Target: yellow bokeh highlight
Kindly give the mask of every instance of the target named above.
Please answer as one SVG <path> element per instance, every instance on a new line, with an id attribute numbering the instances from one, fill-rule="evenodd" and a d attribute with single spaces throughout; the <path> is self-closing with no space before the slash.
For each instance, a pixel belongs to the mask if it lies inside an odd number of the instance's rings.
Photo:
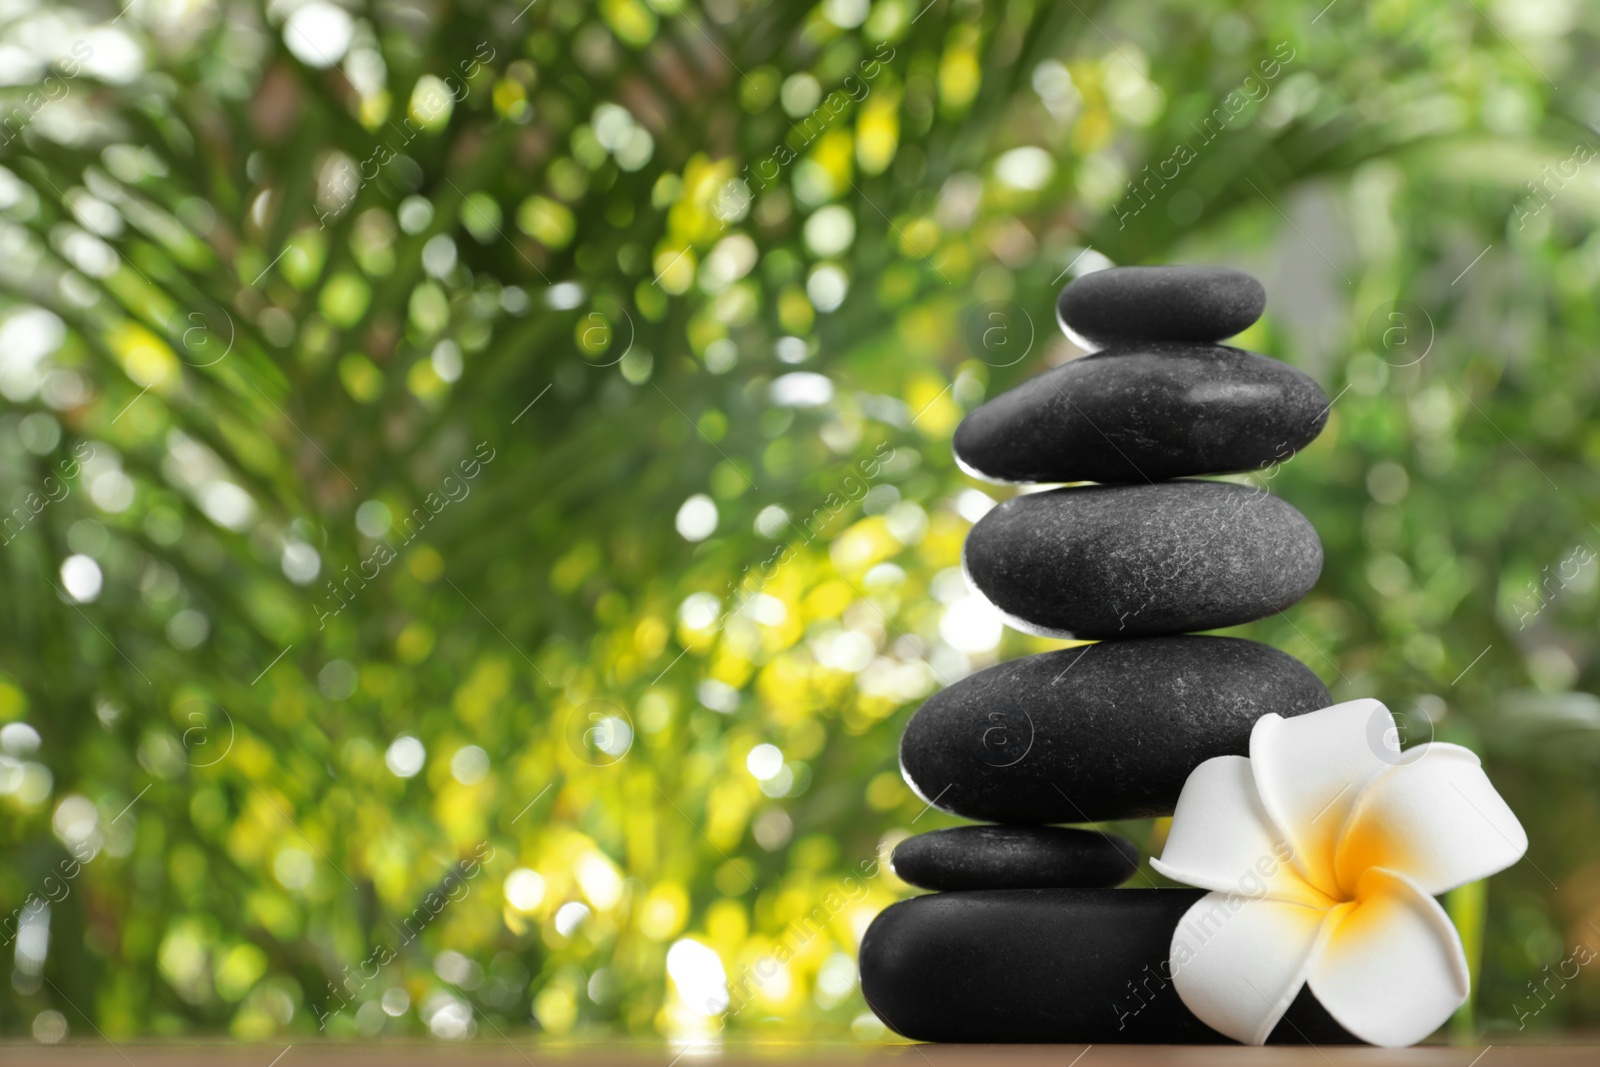
<path id="1" fill-rule="evenodd" d="M 634 646 L 641 658 L 648 660 L 660 655 L 665 648 L 670 631 L 666 622 L 655 616 L 649 616 L 640 620 L 634 629 L 633 640 Z"/>
<path id="2" fill-rule="evenodd" d="M 899 225 L 897 239 L 899 251 L 908 258 L 925 258 L 936 250 L 942 235 L 942 231 L 936 222 L 929 218 L 924 217 L 914 219 Z"/>
<path id="3" fill-rule="evenodd" d="M 578 1015 L 577 1001 L 572 991 L 565 985 L 553 983 L 547 986 L 534 997 L 533 1013 L 544 1030 L 558 1036 L 569 1032 L 576 1023 Z"/>
<path id="4" fill-rule="evenodd" d="M 621 40 L 635 48 L 641 48 L 650 42 L 656 33 L 657 19 L 655 12 L 638 0 L 603 0 L 599 6 L 602 17 Z"/>
<path id="5" fill-rule="evenodd" d="M 653 261 L 657 284 L 668 293 L 678 295 L 686 292 L 694 280 L 697 260 L 691 248 L 669 246 L 658 251 Z"/>
<path id="6" fill-rule="evenodd" d="M 454 106 L 454 98 L 447 84 L 436 76 L 424 73 L 416 82 L 408 106 L 408 117 L 423 129 L 436 132 L 443 129 L 449 122 Z"/>
<path id="7" fill-rule="evenodd" d="M 426 623 L 419 621 L 413 621 L 404 628 L 396 639 L 396 653 L 404 662 L 416 664 L 427 658 L 433 649 L 435 637 L 432 628 Z"/>
<path id="8" fill-rule="evenodd" d="M 674 936 L 684 928 L 689 914 L 689 896 L 684 886 L 676 882 L 662 882 L 653 887 L 647 895 L 639 914 L 639 929 L 646 937 L 656 941 L 664 941 Z"/>
<path id="9" fill-rule="evenodd" d="M 26 696 L 23 691 L 7 680 L 0 678 L 0 722 L 8 722 L 19 718 L 26 712 L 28 704 Z"/>
<path id="10" fill-rule="evenodd" d="M 674 183 L 658 179 L 657 192 L 661 200 L 671 202 L 667 214 L 667 235 L 661 247 L 703 248 L 725 235 L 728 221 L 717 213 L 717 209 L 723 202 L 722 194 L 725 186 L 738 174 L 733 158 L 714 161 L 699 153 L 688 161 L 681 178 Z"/>
<path id="11" fill-rule="evenodd" d="M 869 806 L 876 810 L 887 811 L 899 805 L 912 795 L 899 774 L 892 772 L 882 772 L 869 782 L 866 792 L 866 799 Z"/>
<path id="12" fill-rule="evenodd" d="M 931 375 L 918 375 L 909 385 L 905 399 L 911 410 L 917 413 L 916 427 L 927 436 L 936 440 L 944 439 L 951 435 L 963 416 L 962 409 L 952 395 L 953 391 L 947 383 Z"/>
<path id="13" fill-rule="evenodd" d="M 437 550 L 427 545 L 420 545 L 410 553 L 408 561 L 408 570 L 415 579 L 426 584 L 437 580 L 444 572 L 444 559 Z"/>
<path id="14" fill-rule="evenodd" d="M 130 379 L 143 388 L 157 389 L 174 378 L 179 370 L 178 360 L 168 345 L 159 337 L 143 326 L 130 320 L 123 320 L 108 331 L 106 342 Z"/>
<path id="15" fill-rule="evenodd" d="M 832 129 L 820 137 L 810 155 L 810 160 L 824 171 L 830 180 L 833 193 L 836 197 L 850 188 L 855 159 L 855 140 L 847 130 Z"/>
<path id="16" fill-rule="evenodd" d="M 862 575 L 873 566 L 897 554 L 903 546 L 891 532 L 888 524 L 882 516 L 873 516 L 858 521 L 835 539 L 830 550 L 830 556 L 838 571 L 852 578 Z"/>
<path id="17" fill-rule="evenodd" d="M 369 131 L 375 130 L 387 119 L 392 101 L 391 95 L 384 89 L 370 95 L 362 97 L 358 106 L 358 121 Z"/>
<path id="18" fill-rule="evenodd" d="M 802 288 L 790 284 L 780 291 L 778 299 L 778 313 L 780 324 L 789 332 L 798 335 L 803 335 L 811 329 L 815 319 L 815 310 Z"/>
<path id="19" fill-rule="evenodd" d="M 514 121 L 520 119 L 528 109 L 526 90 L 520 81 L 512 78 L 504 78 L 497 82 L 492 92 L 491 98 L 495 111 L 503 117 Z"/>
<path id="20" fill-rule="evenodd" d="M 552 250 L 558 250 L 570 242 L 576 230 L 576 222 L 572 211 L 564 205 L 543 196 L 534 195 L 525 199 L 517 209 L 516 220 L 519 229 Z"/>
<path id="21" fill-rule="evenodd" d="M 975 25 L 965 25 L 954 30 L 939 65 L 938 82 L 941 106 L 948 113 L 958 113 L 966 108 L 976 96 L 981 83 L 981 71 L 977 56 L 980 29 Z"/>
<path id="22" fill-rule="evenodd" d="M 959 565 L 963 546 L 972 524 L 954 512 L 940 511 L 930 516 L 928 529 L 917 547 L 917 556 L 931 569 L 936 570 Z"/>
<path id="23" fill-rule="evenodd" d="M 381 370 L 366 356 L 360 353 L 350 353 L 340 358 L 338 372 L 341 383 L 352 398 L 362 404 L 374 403 L 383 392 L 385 378 Z"/>
<path id="24" fill-rule="evenodd" d="M 453 708 L 463 721 L 471 726 L 485 725 L 497 708 L 509 693 L 512 679 L 511 663 L 501 656 L 495 655 L 480 659 L 467 679 L 456 691 L 453 701 Z"/>
<path id="25" fill-rule="evenodd" d="M 856 158 L 863 173 L 870 175 L 882 173 L 894 159 L 899 145 L 899 115 L 900 97 L 897 91 L 884 87 L 867 98 L 861 106 L 857 121 Z"/>
<path id="26" fill-rule="evenodd" d="M 721 782 L 712 791 L 707 803 L 706 837 L 718 848 L 725 851 L 734 847 L 743 835 L 754 803 L 755 781 L 747 776 L 743 781 L 737 779 Z"/>
<path id="27" fill-rule="evenodd" d="M 837 580 L 830 580 L 818 584 L 807 593 L 803 605 L 803 609 L 809 618 L 819 620 L 836 618 L 856 599 L 854 591 L 848 582 Z"/>

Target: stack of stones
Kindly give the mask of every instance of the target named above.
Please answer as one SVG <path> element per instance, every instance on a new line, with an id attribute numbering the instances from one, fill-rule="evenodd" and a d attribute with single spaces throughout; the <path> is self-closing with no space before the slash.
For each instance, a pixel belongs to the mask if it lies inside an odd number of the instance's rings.
<path id="1" fill-rule="evenodd" d="M 1248 640 L 1192 634 L 1271 616 L 1298 601 L 1319 577 L 1323 556 L 1318 536 L 1298 510 L 1252 486 L 1190 476 L 1267 470 L 1313 440 L 1325 424 L 1330 402 L 1315 381 L 1279 361 L 1218 343 L 1255 323 L 1266 302 L 1261 283 L 1239 271 L 1191 266 L 1111 268 L 1075 279 L 1060 294 L 1057 317 L 1069 338 L 1092 353 L 1048 371 L 972 411 L 954 435 L 956 458 L 971 475 L 1005 483 L 1089 483 L 1013 496 L 976 523 L 962 560 L 970 584 L 1022 631 L 1093 642 L 999 664 L 938 692 L 913 715 L 901 742 L 903 777 L 925 802 L 987 824 L 923 832 L 897 846 L 891 864 L 903 881 L 937 892 L 896 903 L 876 918 L 860 945 L 861 988 L 885 1024 L 911 1039 L 971 1042 L 1186 1042 L 1223 1040 L 1186 1010 L 1172 986 L 1169 950 L 1176 926 L 1201 890 L 1114 888 L 1137 873 L 1139 856 L 1130 841 L 1094 830 L 1050 825 L 1171 815 L 1188 773 L 1209 757 L 1247 754 L 1251 726 L 1263 714 L 1298 715 L 1332 703 L 1316 674 L 1284 652 Z M 1350 1040 L 1306 992 L 1274 1033 L 1274 1040 Z"/>

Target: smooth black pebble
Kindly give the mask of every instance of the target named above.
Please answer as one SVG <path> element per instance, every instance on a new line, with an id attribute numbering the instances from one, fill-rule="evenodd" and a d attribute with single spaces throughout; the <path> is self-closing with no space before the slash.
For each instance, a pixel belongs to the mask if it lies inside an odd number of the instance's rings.
<path id="1" fill-rule="evenodd" d="M 1125 838 L 1096 831 L 1046 826 L 963 826 L 925 832 L 902 841 L 894 850 L 890 863 L 896 875 L 910 884 L 931 890 L 963 890 L 1021 888 L 1104 887 L 1119 885 L 1136 871 L 1140 857 L 1137 848 Z"/>
<path id="2" fill-rule="evenodd" d="M 1046 636 L 1099 639 L 1188 632 L 1234 626 L 1269 616 L 1295 603 L 1310 590 L 1321 572 L 1324 553 L 1314 528 L 1294 507 L 1260 489 L 1224 482 L 1182 480 L 1152 484 L 1072 487 L 1018 496 L 995 507 L 972 528 L 962 554 L 968 582 L 1006 616 L 1013 627 Z"/>
<path id="3" fill-rule="evenodd" d="M 976 1043 L 1212 1043 L 1229 1041 L 1188 1012 L 1172 983 L 1171 944 L 1178 922 L 1205 891 L 1186 889 L 1041 889 L 972 891 L 919 896 L 891 905 L 871 923 L 860 945 L 861 988 L 868 1005 L 895 1032 L 915 1040 Z M 1268 1039 L 1275 1044 L 1356 1044 L 1305 988 Z"/>
<path id="4" fill-rule="evenodd" d="M 948 812 L 971 819 L 1007 823 L 1065 823 L 1170 815 L 1189 773 L 1204 760 L 1221 755 L 1246 755 L 1253 723 L 1269 711 L 1288 717 L 1330 706 L 1331 698 L 1317 675 L 1295 658 L 1269 646 L 1243 639 L 1186 635 L 1095 643 L 1007 661 L 968 676 L 931 697 L 911 716 L 900 743 L 900 765 L 905 780 L 923 799 Z"/>
<path id="5" fill-rule="evenodd" d="M 1057 302 L 1058 323 L 1071 340 L 1085 348 L 1113 347 L 1128 342 L 1157 341 L 1215 342 L 1232 336 L 1253 325 L 1264 309 L 1267 295 L 1259 280 L 1235 269 L 1195 265 L 1116 267 L 1079 276 L 1063 288 Z"/>
<path id="6" fill-rule="evenodd" d="M 1144 482 L 1192 475 L 1262 469 L 1287 459 L 1321 433 L 1329 411 L 1328 397 L 1311 378 L 1282 362 L 1234 348 L 1208 345 L 1149 344 L 1076 359 L 1031 379 L 975 409 L 957 428 L 953 446 L 958 463 L 976 477 L 1002 482 Z"/>

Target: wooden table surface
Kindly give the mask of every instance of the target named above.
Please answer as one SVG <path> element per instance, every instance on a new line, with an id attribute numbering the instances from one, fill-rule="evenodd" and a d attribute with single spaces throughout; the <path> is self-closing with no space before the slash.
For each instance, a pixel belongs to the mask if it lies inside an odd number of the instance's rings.
<path id="1" fill-rule="evenodd" d="M 740 1043 L 721 1048 L 684 1048 L 652 1043 L 559 1044 L 474 1042 L 467 1044 L 383 1042 L 256 1045 L 209 1043 L 160 1044 L 135 1042 L 66 1044 L 48 1047 L 30 1043 L 0 1043 L 0 1062 L 9 1067 L 208 1067 L 408 1067 L 790 1067 L 843 1064 L 847 1067 L 1130 1067 L 1149 1064 L 1191 1067 L 1373 1067 L 1507 1067 L 1516 1063 L 1540 1067 L 1597 1067 L 1600 1063 L 1600 1039 L 1586 1034 L 1562 1044 L 1529 1045 L 1425 1046 L 1396 1051 L 1361 1047 L 1267 1048 L 1168 1046 L 826 1044 L 820 1043 Z"/>

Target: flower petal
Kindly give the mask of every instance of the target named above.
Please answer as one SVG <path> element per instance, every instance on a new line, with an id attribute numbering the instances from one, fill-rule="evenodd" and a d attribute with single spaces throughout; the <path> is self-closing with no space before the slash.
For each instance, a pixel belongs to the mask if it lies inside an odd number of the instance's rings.
<path id="1" fill-rule="evenodd" d="M 1465 1000 L 1469 991 L 1469 972 L 1458 933 L 1439 904 L 1423 890 L 1399 874 L 1375 868 L 1362 875 L 1356 906 L 1329 932 L 1308 977 L 1313 994 L 1334 1019 L 1355 1036 L 1375 1045 L 1398 1047 L 1412 1044 L 1432 1034 Z"/>
<path id="2" fill-rule="evenodd" d="M 1522 826 L 1489 781 L 1474 753 L 1455 744 L 1431 743 L 1407 751 L 1405 760 L 1375 777 L 1359 796 L 1336 849 L 1336 871 L 1340 884 L 1353 891 L 1366 868 L 1381 867 L 1405 876 L 1429 895 L 1439 895 L 1462 884 L 1484 878 L 1515 863 L 1526 851 L 1528 839 Z"/>
<path id="3" fill-rule="evenodd" d="M 1287 719 L 1271 714 L 1261 717 L 1253 728 L 1250 744 L 1251 767 L 1263 808 L 1294 849 L 1294 861 L 1310 883 L 1331 896 L 1339 895 L 1334 866 L 1335 847 L 1349 811 L 1365 783 L 1402 758 L 1391 743 L 1395 724 L 1388 710 L 1377 700 L 1363 698 Z"/>
<path id="4" fill-rule="evenodd" d="M 1293 850 L 1277 831 L 1259 801 L 1249 760 L 1240 756 L 1219 756 L 1205 761 L 1193 770 L 1184 784 L 1160 858 L 1151 861 L 1154 868 L 1167 877 L 1194 886 L 1251 898 L 1265 897 L 1326 908 L 1333 902 L 1308 884 L 1289 860 Z"/>
<path id="5" fill-rule="evenodd" d="M 1193 906 L 1180 921 L 1172 937 L 1171 956 L 1174 986 L 1188 1009 L 1205 1024 L 1227 1036 L 1248 1044 L 1263 1044 L 1303 986 L 1325 925 L 1335 921 L 1349 905 L 1327 910 L 1270 900 L 1255 900 L 1212 891 Z"/>

